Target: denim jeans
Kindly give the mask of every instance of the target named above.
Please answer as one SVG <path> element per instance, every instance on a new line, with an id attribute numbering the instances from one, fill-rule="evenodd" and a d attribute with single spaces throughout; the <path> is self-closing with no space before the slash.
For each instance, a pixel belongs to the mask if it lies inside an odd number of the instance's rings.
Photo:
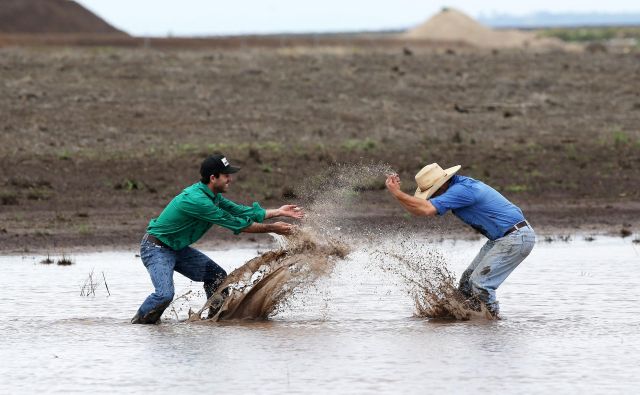
<path id="1" fill-rule="evenodd" d="M 484 303 L 490 311 L 496 314 L 499 312 L 499 304 L 496 298 L 496 291 L 499 286 L 511 273 L 531 252 L 536 241 L 535 231 L 528 225 L 499 239 L 487 241 L 480 251 L 462 275 L 459 284 L 459 290 L 468 297 L 474 296 Z"/>
<path id="2" fill-rule="evenodd" d="M 148 272 L 156 292 L 149 295 L 139 308 L 136 314 L 139 323 L 156 323 L 164 311 L 172 302 L 174 295 L 173 271 L 177 271 L 193 281 L 204 282 L 204 289 L 208 299 L 226 277 L 228 273 L 204 254 L 193 248 L 189 247 L 176 251 L 155 244 L 148 240 L 146 234 L 141 241 L 140 254 L 142 261 Z"/>

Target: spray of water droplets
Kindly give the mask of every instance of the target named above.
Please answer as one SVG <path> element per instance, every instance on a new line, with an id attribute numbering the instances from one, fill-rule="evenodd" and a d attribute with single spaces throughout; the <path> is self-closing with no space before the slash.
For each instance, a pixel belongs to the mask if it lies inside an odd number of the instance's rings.
<path id="1" fill-rule="evenodd" d="M 337 261 L 343 258 L 356 247 L 367 254 L 371 264 L 377 265 L 400 280 L 415 302 L 417 316 L 432 318 L 449 318 L 465 320 L 481 314 L 473 310 L 456 289 L 454 274 L 449 271 L 445 257 L 441 252 L 425 240 L 417 240 L 397 226 L 372 222 L 357 232 L 346 234 L 342 227 L 358 205 L 360 193 L 367 191 L 383 189 L 385 176 L 394 172 L 390 166 L 385 164 L 335 165 L 307 181 L 295 191 L 300 196 L 306 209 L 306 217 L 297 234 L 285 237 L 275 236 L 280 248 L 265 253 L 232 272 L 218 290 L 219 294 L 225 289 L 231 294 L 225 300 L 222 307 L 212 320 L 245 319 L 265 319 L 279 311 L 296 289 L 307 287 L 321 277 L 330 273 Z M 199 320 L 211 300 L 198 313 L 192 314 L 191 320 Z"/>

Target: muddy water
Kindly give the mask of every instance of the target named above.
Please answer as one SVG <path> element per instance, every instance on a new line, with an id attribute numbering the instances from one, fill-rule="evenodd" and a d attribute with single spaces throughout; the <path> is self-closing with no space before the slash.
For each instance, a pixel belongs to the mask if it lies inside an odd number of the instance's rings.
<path id="1" fill-rule="evenodd" d="M 368 393 L 379 392 L 416 393 L 466 393 L 489 392 L 520 393 L 633 392 L 640 383 L 640 247 L 629 240 L 600 238 L 593 242 L 541 243 L 499 290 L 503 320 L 435 321 L 414 317 L 414 301 L 404 285 L 366 251 L 356 249 L 344 261 L 338 262 L 330 275 L 319 279 L 312 287 L 299 288 L 268 322 L 185 323 L 188 307 L 199 308 L 205 300 L 199 286 L 176 274 L 176 296 L 193 291 L 178 301 L 159 326 L 131 325 L 127 322 L 150 290 L 149 279 L 134 252 L 73 255 L 74 265 L 67 267 L 37 263 L 44 257 L 0 257 L 2 296 L 0 300 L 0 393 L 48 392 L 120 393 L 150 391 L 158 393 L 202 393 L 223 391 L 227 393 Z M 481 245 L 477 242 L 445 242 L 434 246 L 446 259 L 451 270 L 459 275 Z M 229 271 L 258 254 L 255 250 L 209 251 L 209 255 Z M 95 295 L 79 295 L 91 271 L 96 282 Z"/>

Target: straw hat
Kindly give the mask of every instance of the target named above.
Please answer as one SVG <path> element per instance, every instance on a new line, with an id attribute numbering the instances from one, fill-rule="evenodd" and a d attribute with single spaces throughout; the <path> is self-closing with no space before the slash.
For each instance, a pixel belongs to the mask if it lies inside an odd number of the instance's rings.
<path id="1" fill-rule="evenodd" d="M 416 174 L 415 179 L 418 185 L 417 189 L 414 196 L 423 199 L 427 199 L 433 195 L 439 188 L 457 172 L 462 167 L 459 165 L 444 170 L 435 162 L 424 167 Z"/>

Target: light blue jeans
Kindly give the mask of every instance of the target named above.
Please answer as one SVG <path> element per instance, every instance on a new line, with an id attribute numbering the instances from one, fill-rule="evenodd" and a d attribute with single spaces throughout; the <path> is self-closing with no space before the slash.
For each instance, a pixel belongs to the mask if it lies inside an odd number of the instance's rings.
<path id="1" fill-rule="evenodd" d="M 175 290 L 174 288 L 173 273 L 177 271 L 193 281 L 204 282 L 204 288 L 208 299 L 226 277 L 228 273 L 204 254 L 193 248 L 189 247 L 176 251 L 155 244 L 149 241 L 145 235 L 141 242 L 140 254 L 142 261 L 148 272 L 156 292 L 149 295 L 139 308 L 132 322 L 150 324 L 158 322 L 165 309 L 169 306 L 173 299 Z"/>
<path id="2" fill-rule="evenodd" d="M 511 273 L 531 252 L 536 241 L 535 231 L 528 225 L 499 239 L 487 241 L 480 251 L 462 275 L 459 284 L 459 290 L 468 297 L 474 296 L 484 303 L 489 310 L 496 315 L 499 311 L 499 304 L 496 298 L 496 290 Z"/>

